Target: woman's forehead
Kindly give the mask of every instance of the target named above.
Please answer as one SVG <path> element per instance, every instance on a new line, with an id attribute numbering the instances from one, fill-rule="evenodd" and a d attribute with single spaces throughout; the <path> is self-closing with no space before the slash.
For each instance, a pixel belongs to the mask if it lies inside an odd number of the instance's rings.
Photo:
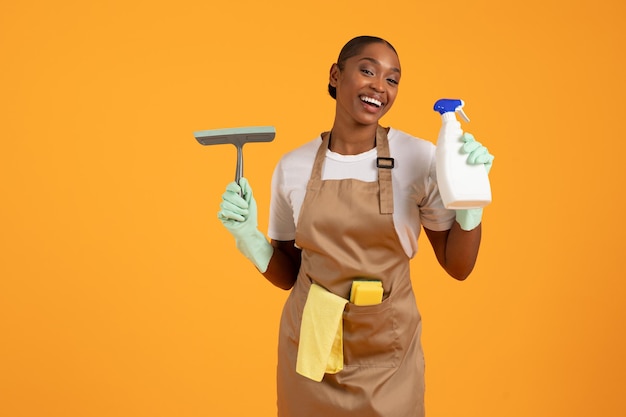
<path id="1" fill-rule="evenodd" d="M 365 61 L 389 67 L 400 72 L 400 67 L 399 58 L 394 50 L 384 43 L 372 43 L 363 47 L 359 53 L 349 59 L 355 61 L 353 62 Z"/>

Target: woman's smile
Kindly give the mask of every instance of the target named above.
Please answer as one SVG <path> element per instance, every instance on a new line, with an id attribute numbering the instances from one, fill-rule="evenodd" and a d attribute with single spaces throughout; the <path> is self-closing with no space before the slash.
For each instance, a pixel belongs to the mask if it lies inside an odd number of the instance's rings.
<path id="1" fill-rule="evenodd" d="M 361 96 L 360 99 L 369 107 L 374 107 L 377 109 L 382 107 L 383 103 L 379 100 L 375 98 L 368 96 Z"/>

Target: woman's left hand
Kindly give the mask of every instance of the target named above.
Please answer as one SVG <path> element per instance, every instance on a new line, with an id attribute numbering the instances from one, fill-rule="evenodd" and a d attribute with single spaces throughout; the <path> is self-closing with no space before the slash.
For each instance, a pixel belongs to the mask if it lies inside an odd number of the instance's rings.
<path id="1" fill-rule="evenodd" d="M 488 175 L 495 157 L 489 153 L 487 148 L 477 141 L 475 139 L 473 135 L 469 133 L 465 133 L 461 136 L 461 140 L 464 142 L 461 149 L 461 152 L 468 154 L 467 163 L 473 165 L 484 164 L 486 170 Z M 481 223 L 483 210 L 482 208 L 472 209 L 456 210 L 456 220 L 464 231 L 469 231 L 474 229 Z"/>
<path id="2" fill-rule="evenodd" d="M 489 153 L 487 148 L 477 141 L 475 139 L 473 135 L 469 133 L 465 133 L 461 136 L 461 140 L 464 142 L 461 149 L 462 153 L 468 154 L 467 163 L 473 165 L 484 164 L 488 174 L 490 170 L 494 159 L 494 156 Z"/>

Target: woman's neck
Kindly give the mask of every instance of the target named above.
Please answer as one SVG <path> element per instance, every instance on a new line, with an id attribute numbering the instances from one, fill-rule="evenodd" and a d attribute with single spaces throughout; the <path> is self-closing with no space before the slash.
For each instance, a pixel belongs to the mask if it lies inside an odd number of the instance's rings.
<path id="1" fill-rule="evenodd" d="M 347 128 L 339 126 L 335 123 L 331 131 L 331 136 L 329 145 L 329 149 L 334 152 L 344 155 L 354 155 L 369 151 L 376 146 L 376 137 L 377 125 L 371 126 L 362 126 Z"/>

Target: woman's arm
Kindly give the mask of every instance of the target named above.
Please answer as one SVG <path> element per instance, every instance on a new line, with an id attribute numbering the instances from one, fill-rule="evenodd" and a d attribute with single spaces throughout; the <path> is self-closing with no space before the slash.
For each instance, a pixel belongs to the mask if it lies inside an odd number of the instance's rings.
<path id="1" fill-rule="evenodd" d="M 296 280 L 300 268 L 301 260 L 301 250 L 295 246 L 295 241 L 281 241 L 271 240 L 271 244 L 274 250 L 266 271 L 263 273 L 264 277 L 270 281 L 274 285 L 282 289 L 288 290 L 292 288 Z"/>
<path id="2" fill-rule="evenodd" d="M 434 231 L 424 228 L 427 236 L 434 250 L 437 260 L 447 273 L 454 278 L 461 281 L 466 279 L 473 270 L 478 254 L 481 238 L 481 225 L 479 225 L 471 231 L 462 230 L 458 222 L 455 221 L 451 229 L 446 231 Z"/>
<path id="3" fill-rule="evenodd" d="M 456 210 L 456 220 L 450 230 L 438 232 L 424 228 L 438 260 L 447 273 L 458 280 L 465 280 L 473 270 L 478 254 L 481 238 L 481 228 L 482 208 Z M 488 175 L 495 157 L 489 153 L 487 149 L 470 134 L 466 132 L 461 138 L 464 143 L 460 151 L 467 154 L 467 163 L 471 165 L 483 164 Z"/>

